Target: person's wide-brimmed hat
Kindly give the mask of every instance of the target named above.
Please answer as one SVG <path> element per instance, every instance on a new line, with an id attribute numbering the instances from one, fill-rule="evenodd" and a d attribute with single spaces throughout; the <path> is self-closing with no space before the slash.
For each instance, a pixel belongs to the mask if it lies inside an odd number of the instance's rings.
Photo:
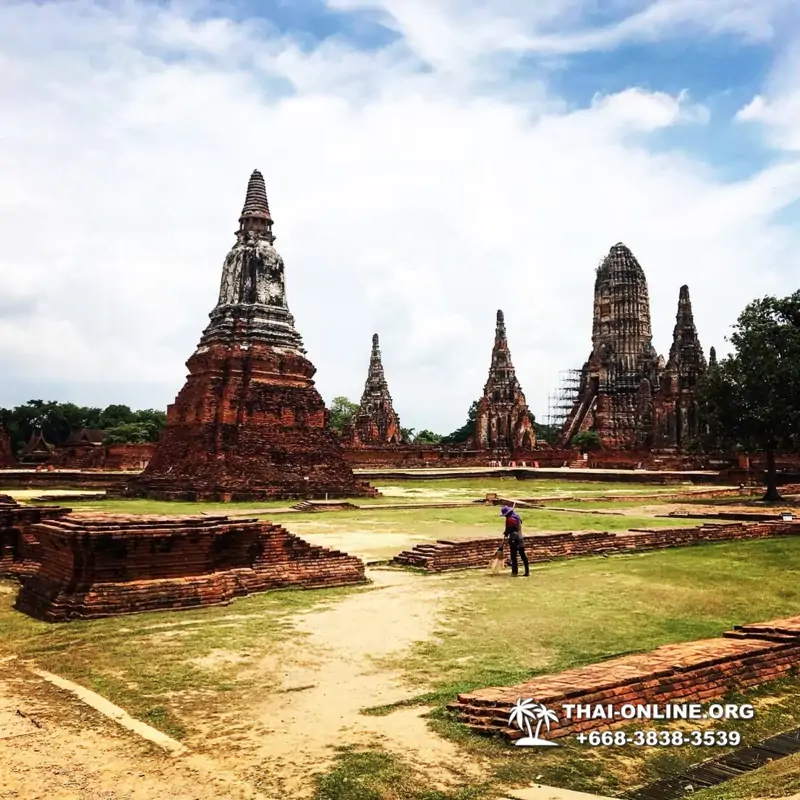
<path id="1" fill-rule="evenodd" d="M 502 507 L 500 512 L 502 516 L 507 516 L 511 513 L 513 509 L 507 506 L 503 506 L 505 507 Z"/>

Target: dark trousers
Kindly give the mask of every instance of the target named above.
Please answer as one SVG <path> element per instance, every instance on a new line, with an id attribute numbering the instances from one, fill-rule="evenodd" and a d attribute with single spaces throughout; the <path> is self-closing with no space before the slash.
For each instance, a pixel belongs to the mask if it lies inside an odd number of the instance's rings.
<path id="1" fill-rule="evenodd" d="M 524 575 L 529 576 L 529 564 L 524 546 L 520 546 L 516 545 L 512 542 L 510 546 L 511 566 L 513 576 L 518 576 L 518 554 L 522 561 L 524 568 Z"/>

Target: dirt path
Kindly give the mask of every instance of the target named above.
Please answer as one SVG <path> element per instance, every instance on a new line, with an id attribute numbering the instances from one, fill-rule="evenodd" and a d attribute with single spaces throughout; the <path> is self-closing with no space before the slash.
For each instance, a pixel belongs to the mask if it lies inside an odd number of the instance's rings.
<path id="1" fill-rule="evenodd" d="M 202 755 L 189 754 L 180 758 L 164 754 L 161 749 L 132 735 L 84 704 L 70 692 L 55 687 L 18 664 L 4 662 L 0 683 L 0 793 L 2 800 L 170 800 L 262 800 L 265 796 L 254 791 L 226 766 L 214 762 Z"/>
<path id="2" fill-rule="evenodd" d="M 261 775 L 266 789 L 294 797 L 309 796 L 312 786 L 312 774 L 329 770 L 338 746 L 379 745 L 421 767 L 434 785 L 446 786 L 466 771 L 455 746 L 431 732 L 423 715 L 431 709 L 417 707 L 398 710 L 385 716 L 362 715 L 363 708 L 395 703 L 424 692 L 426 688 L 403 685 L 400 675 L 377 667 L 372 660 L 403 653 L 416 642 L 430 639 L 440 618 L 442 602 L 453 591 L 453 580 L 430 578 L 399 571 L 375 570 L 370 572 L 375 589 L 347 597 L 321 611 L 310 612 L 294 619 L 299 639 L 283 647 L 261 667 L 284 666 L 282 690 L 255 703 L 247 716 L 260 723 L 240 745 L 248 752 L 245 759 L 268 764 L 271 776 Z"/>
<path id="3" fill-rule="evenodd" d="M 280 645 L 254 668 L 254 674 L 276 670 L 282 677 L 281 688 L 252 698 L 252 704 L 225 709 L 223 703 L 204 720 L 188 719 L 188 753 L 171 755 L 120 726 L 119 714 L 102 717 L 102 703 L 85 704 L 73 685 L 60 688 L 15 659 L 2 664 L 0 676 L 0 763 L 3 767 L 0 798 L 35 800 L 192 800 L 309 797 L 314 791 L 314 774 L 329 771 L 341 746 L 380 745 L 423 770 L 432 787 L 446 787 L 465 774 L 478 778 L 480 766 L 463 764 L 456 746 L 432 733 L 423 716 L 429 708 L 405 708 L 384 716 L 362 715 L 362 709 L 399 702 L 425 691 L 427 687 L 404 685 L 400 674 L 377 665 L 374 660 L 403 654 L 416 642 L 430 639 L 440 622 L 445 600 L 459 587 L 451 576 L 423 576 L 401 571 L 371 570 L 372 588 L 331 601 L 327 607 L 290 617 L 298 638 Z M 224 651 L 208 665 L 223 670 L 236 653 Z M 185 622 L 177 619 L 162 626 L 177 627 Z"/>

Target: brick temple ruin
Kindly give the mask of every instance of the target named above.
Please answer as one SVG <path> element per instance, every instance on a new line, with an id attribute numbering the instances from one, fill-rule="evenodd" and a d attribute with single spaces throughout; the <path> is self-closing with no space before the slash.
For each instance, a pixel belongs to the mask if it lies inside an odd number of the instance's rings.
<path id="1" fill-rule="evenodd" d="M 578 395 L 561 432 L 560 446 L 568 446 L 578 433 L 589 430 L 596 431 L 604 448 L 612 450 L 634 450 L 684 451 L 698 435 L 698 411 L 695 391 L 698 380 L 707 368 L 694 321 L 688 286 L 681 286 L 672 345 L 667 363 L 653 348 L 648 288 L 643 269 L 631 251 L 622 243 L 615 244 L 597 270 L 594 292 L 592 351 L 581 372 Z"/>
<path id="2" fill-rule="evenodd" d="M 372 347 L 367 378 L 358 409 L 344 436 L 346 447 L 357 447 L 364 444 L 373 445 L 399 445 L 403 442 L 399 418 L 394 409 L 383 367 L 379 342 L 379 337 L 376 332 L 372 338 Z"/>
<path id="3" fill-rule="evenodd" d="M 157 448 L 141 477 L 130 485 L 131 493 L 166 500 L 239 500 L 363 496 L 376 493 L 368 485 L 357 481 L 329 424 L 329 415 L 312 379 L 316 369 L 309 360 L 286 301 L 284 261 L 273 246 L 275 239 L 263 175 L 255 170 L 250 177 L 235 243 L 223 265 L 219 298 L 197 348 L 186 364 L 190 375 L 167 414 L 167 422 Z"/>
<path id="4" fill-rule="evenodd" d="M 62 517 L 70 513 L 70 509 L 57 506 L 32 506 L 22 505 L 8 495 L 0 495 L 0 577 L 9 577 L 21 580 L 35 573 L 39 568 L 40 560 L 39 541 L 31 532 L 31 526 L 43 521 Z"/>
<path id="5" fill-rule="evenodd" d="M 534 449 L 536 438 L 528 406 L 515 372 L 508 344 L 503 311 L 497 310 L 496 329 L 489 372 L 482 396 L 478 403 L 475 432 L 472 443 L 476 450 L 488 450 L 509 452 Z"/>
<path id="6" fill-rule="evenodd" d="M 365 566 L 360 559 L 332 549 L 312 545 L 275 524 L 254 519 L 234 519 L 223 516 L 173 516 L 65 514 L 32 519 L 26 529 L 27 539 L 37 547 L 14 608 L 47 623 L 152 611 L 185 609 L 226 603 L 244 595 L 282 588 L 323 588 L 366 583 Z"/>
<path id="7" fill-rule="evenodd" d="M 509 725 L 509 711 L 520 698 L 533 698 L 555 712 L 552 727 L 548 724 L 546 738 L 552 740 L 582 732 L 620 728 L 632 723 L 624 718 L 609 719 L 592 715 L 566 717 L 563 706 L 567 703 L 585 705 L 609 704 L 619 709 L 625 705 L 693 703 L 704 703 L 791 675 L 800 659 L 800 616 L 734 626 L 717 638 L 663 645 L 652 651 L 623 656 L 557 673 L 539 675 L 514 686 L 484 688 L 461 694 L 448 708 L 475 733 L 498 735 L 513 741 L 524 736 L 521 730 Z"/>

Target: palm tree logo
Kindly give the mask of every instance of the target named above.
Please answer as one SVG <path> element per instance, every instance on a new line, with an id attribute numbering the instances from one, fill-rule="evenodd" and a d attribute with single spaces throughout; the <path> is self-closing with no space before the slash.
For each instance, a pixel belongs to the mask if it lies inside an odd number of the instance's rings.
<path id="1" fill-rule="evenodd" d="M 556 722 L 558 718 L 555 712 L 549 709 L 543 704 L 537 703 L 531 699 L 518 699 L 510 713 L 508 725 L 516 725 L 523 733 L 528 732 L 526 736 L 515 741 L 516 746 L 559 746 L 554 742 L 540 739 L 539 736 L 543 723 L 549 733 L 551 722 Z M 531 728 L 531 720 L 538 721 L 534 733 Z"/>

